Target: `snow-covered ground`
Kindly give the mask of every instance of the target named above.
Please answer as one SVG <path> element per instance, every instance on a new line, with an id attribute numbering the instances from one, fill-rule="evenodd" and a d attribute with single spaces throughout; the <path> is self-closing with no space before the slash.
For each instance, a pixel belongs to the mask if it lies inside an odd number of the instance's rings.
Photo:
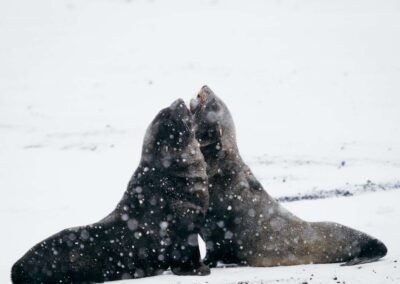
<path id="1" fill-rule="evenodd" d="M 325 197 L 324 191 L 342 190 L 357 193 L 351 197 L 331 198 L 284 203 L 287 208 L 307 220 L 332 220 L 367 232 L 386 242 L 389 254 L 379 262 L 353 267 L 341 267 L 337 264 L 266 268 L 216 268 L 208 277 L 178 277 L 167 273 L 163 276 L 128 281 L 124 283 L 339 283 L 400 283 L 400 189 L 400 2 L 396 0 L 281 0 L 277 1 L 201 0 L 148 0 L 20 0 L 0 2 L 0 283 L 9 283 L 10 266 L 35 243 L 64 228 L 97 221 L 111 211 L 122 196 L 130 176 L 137 167 L 144 130 L 157 111 L 179 97 L 189 100 L 205 82 L 226 102 L 234 115 L 241 153 L 270 194 L 277 197 L 287 197 L 311 195 Z"/>

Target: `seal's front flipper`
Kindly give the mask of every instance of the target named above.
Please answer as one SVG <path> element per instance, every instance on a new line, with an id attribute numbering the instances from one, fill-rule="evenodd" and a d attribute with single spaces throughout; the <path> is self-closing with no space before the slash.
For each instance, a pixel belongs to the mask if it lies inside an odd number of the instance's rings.
<path id="1" fill-rule="evenodd" d="M 178 275 L 199 275 L 201 276 L 210 274 L 210 268 L 201 261 L 200 251 L 198 239 L 200 228 L 204 221 L 205 211 L 202 207 L 188 201 L 178 200 L 171 205 L 174 218 L 172 219 L 170 228 L 171 234 L 171 243 L 172 241 L 170 256 L 170 264 L 172 272 Z"/>
<path id="2" fill-rule="evenodd" d="M 188 235 L 182 228 L 177 234 L 182 234 L 182 236 L 177 236 L 173 239 L 175 243 L 172 245 L 171 260 L 171 269 L 174 274 L 179 275 L 195 275 L 202 276 L 210 274 L 210 270 L 208 265 L 204 264 L 201 260 L 200 251 L 198 244 L 198 236 L 195 231 Z"/>
<path id="3" fill-rule="evenodd" d="M 177 242 L 173 245 L 173 249 L 171 255 L 171 269 L 174 274 L 179 275 L 195 275 L 202 276 L 210 274 L 210 270 L 209 266 L 205 264 L 201 261 L 200 252 L 197 241 L 197 234 L 189 235 L 189 238 L 176 238 Z"/>
<path id="4" fill-rule="evenodd" d="M 360 253 L 352 259 L 342 265 L 342 266 L 346 266 L 362 264 L 376 261 L 381 258 L 385 256 L 387 253 L 387 249 L 385 245 L 380 241 L 376 239 L 370 239 L 366 244 L 362 246 Z"/>

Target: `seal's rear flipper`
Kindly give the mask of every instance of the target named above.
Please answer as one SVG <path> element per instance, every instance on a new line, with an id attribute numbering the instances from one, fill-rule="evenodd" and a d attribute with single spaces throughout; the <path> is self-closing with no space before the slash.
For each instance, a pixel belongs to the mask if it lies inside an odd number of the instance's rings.
<path id="1" fill-rule="evenodd" d="M 346 266 L 362 264 L 376 261 L 381 258 L 385 256 L 387 253 L 387 249 L 385 245 L 380 241 L 376 239 L 371 239 L 363 246 L 359 254 L 359 255 L 345 263 L 341 266 Z"/>

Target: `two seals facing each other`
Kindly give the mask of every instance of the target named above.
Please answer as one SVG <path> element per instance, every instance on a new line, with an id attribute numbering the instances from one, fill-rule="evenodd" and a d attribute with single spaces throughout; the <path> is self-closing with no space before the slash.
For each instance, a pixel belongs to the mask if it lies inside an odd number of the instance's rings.
<path id="1" fill-rule="evenodd" d="M 209 180 L 210 205 L 206 217 L 206 222 L 201 234 L 206 243 L 207 253 L 205 262 L 214 267 L 219 261 L 229 264 L 240 264 L 254 266 L 269 266 L 343 262 L 350 265 L 374 261 L 386 255 L 387 249 L 382 242 L 364 233 L 336 223 L 324 222 L 307 222 L 289 212 L 271 197 L 263 188 L 240 156 L 236 141 L 235 128 L 232 117 L 228 109 L 221 99 L 217 97 L 209 87 L 204 86 L 196 98 L 191 101 L 191 110 L 195 117 L 195 125 L 196 137 L 199 141 L 207 166 L 207 173 Z"/>
<path id="2" fill-rule="evenodd" d="M 307 222 L 289 212 L 272 198 L 264 189 L 241 158 L 237 147 L 234 123 L 228 107 L 205 85 L 196 98 L 192 100 L 189 111 L 182 100 L 178 100 L 158 114 L 149 127 L 145 136 L 140 164 L 134 174 L 122 199 L 113 212 L 99 222 L 90 225 L 63 230 L 33 247 L 13 266 L 11 278 L 14 284 L 27 283 L 85 283 L 137 278 L 159 274 L 170 267 L 176 275 L 209 275 L 209 268 L 200 259 L 197 237 L 199 232 L 206 242 L 207 253 L 205 263 L 214 266 L 219 262 L 257 266 L 268 266 L 342 262 L 351 265 L 374 261 L 386 255 L 387 249 L 382 242 L 366 234 L 339 224 L 326 222 Z"/>
<path id="3" fill-rule="evenodd" d="M 205 162 L 192 129 L 192 115 L 182 100 L 177 100 L 171 106 L 160 111 L 148 128 L 144 140 L 140 164 L 131 179 L 122 199 L 113 212 L 99 222 L 90 225 L 63 230 L 36 245 L 14 264 L 11 275 L 13 284 L 66 283 L 83 283 L 102 282 L 123 279 L 137 278 L 159 274 L 170 267 L 176 275 L 209 275 L 209 268 L 201 262 L 197 236 L 203 223 L 209 200 L 207 179 Z"/>

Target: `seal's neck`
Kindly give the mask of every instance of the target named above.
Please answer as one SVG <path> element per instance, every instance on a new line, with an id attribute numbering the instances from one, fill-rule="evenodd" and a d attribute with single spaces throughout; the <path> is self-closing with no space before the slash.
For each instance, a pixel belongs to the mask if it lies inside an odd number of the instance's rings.
<path id="1" fill-rule="evenodd" d="M 201 147 L 201 150 L 205 159 L 207 166 L 207 174 L 210 178 L 216 175 L 230 175 L 232 171 L 242 167 L 244 164 L 238 150 L 237 144 L 231 141 L 227 141 L 223 139 L 214 143 Z"/>

